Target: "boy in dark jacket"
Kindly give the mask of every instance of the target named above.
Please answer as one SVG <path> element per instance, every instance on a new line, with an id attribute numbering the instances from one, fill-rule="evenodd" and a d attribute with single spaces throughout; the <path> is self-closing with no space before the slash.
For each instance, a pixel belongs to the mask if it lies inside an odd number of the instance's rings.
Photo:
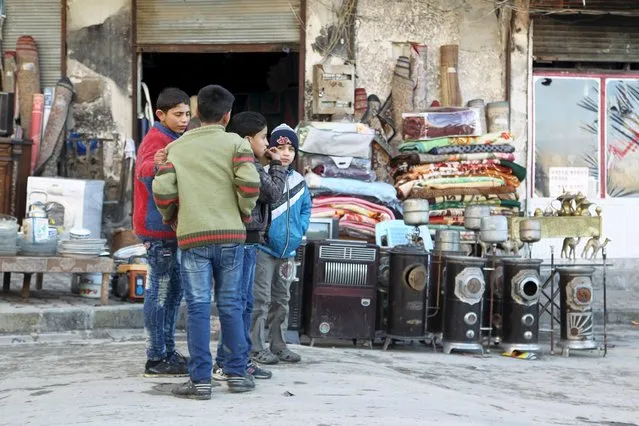
<path id="1" fill-rule="evenodd" d="M 265 243 L 259 246 L 254 286 L 254 308 L 251 321 L 252 360 L 264 364 L 274 364 L 280 362 L 299 362 L 302 358 L 287 347 L 284 338 L 284 331 L 287 327 L 290 295 L 290 286 L 295 275 L 294 256 L 308 228 L 311 214 L 311 198 L 303 177 L 291 167 L 298 150 L 298 138 L 294 130 L 284 123 L 274 129 L 270 138 L 269 147 L 277 149 L 282 165 L 288 168 L 287 178 L 283 192 L 279 200 L 271 205 L 272 220 Z M 266 345 L 265 328 L 268 319 L 270 348 Z"/>
<path id="2" fill-rule="evenodd" d="M 254 112 L 242 112 L 232 117 L 226 132 L 235 133 L 247 140 L 250 144 L 255 156 L 255 166 L 260 177 L 260 194 L 256 207 L 253 209 L 250 222 L 246 224 L 246 241 L 244 248 L 242 298 L 245 307 L 243 319 L 247 345 L 246 359 L 249 359 L 251 344 L 250 327 L 254 301 L 253 294 L 253 285 L 255 273 L 257 250 L 257 244 L 264 242 L 264 233 L 270 223 L 270 204 L 277 202 L 282 196 L 287 175 L 287 168 L 282 165 L 278 151 L 274 148 L 268 149 L 267 128 L 267 121 L 261 114 Z M 220 381 L 226 381 L 228 376 L 223 369 L 225 357 L 225 352 L 220 337 L 218 346 L 216 362 L 213 368 L 213 379 Z M 257 379 L 270 379 L 273 373 L 262 368 L 250 361 L 246 371 Z M 262 160 L 270 160 L 268 173 L 260 162 Z"/>
<path id="3" fill-rule="evenodd" d="M 176 351 L 174 336 L 179 306 L 183 295 L 177 252 L 176 232 L 169 226 L 164 224 L 152 195 L 152 183 L 155 173 L 154 157 L 185 131 L 190 119 L 189 96 L 177 88 L 166 88 L 158 95 L 156 115 L 159 119 L 144 138 L 139 148 L 135 171 L 133 224 L 135 233 L 144 243 L 147 250 L 149 267 L 144 302 L 144 320 L 147 339 L 147 359 L 144 376 L 148 377 L 169 376 L 184 376 L 188 374 L 186 358 Z"/>

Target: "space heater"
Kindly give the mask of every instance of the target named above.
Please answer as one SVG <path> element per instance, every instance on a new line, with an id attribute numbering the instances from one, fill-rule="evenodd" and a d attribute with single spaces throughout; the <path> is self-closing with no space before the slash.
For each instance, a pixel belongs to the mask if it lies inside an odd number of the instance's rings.
<path id="1" fill-rule="evenodd" d="M 378 246 L 361 242 L 338 240 L 309 241 L 306 248 L 309 252 L 306 258 L 304 300 L 304 331 L 311 339 L 311 345 L 319 338 L 365 340 L 373 341 L 375 333 L 376 301 L 376 286 L 378 278 L 379 250 Z"/>

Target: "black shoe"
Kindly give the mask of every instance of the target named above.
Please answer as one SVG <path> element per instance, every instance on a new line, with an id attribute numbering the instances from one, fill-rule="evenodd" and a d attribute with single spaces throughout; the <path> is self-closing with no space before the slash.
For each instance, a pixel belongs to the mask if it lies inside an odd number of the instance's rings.
<path id="1" fill-rule="evenodd" d="M 268 370 L 264 369 L 260 367 L 256 364 L 252 362 L 250 362 L 247 368 L 246 372 L 247 374 L 252 376 L 256 379 L 271 379 L 272 377 L 272 372 Z"/>
<path id="2" fill-rule="evenodd" d="M 161 361 L 147 361 L 145 369 L 144 377 L 183 377 L 188 376 L 188 369 L 186 365 L 169 363 L 166 359 Z"/>
<path id="3" fill-rule="evenodd" d="M 178 365 L 182 365 L 186 367 L 188 367 L 189 357 L 186 357 L 177 351 L 175 351 L 170 354 L 167 354 L 167 359 L 169 363 Z"/>
<path id="4" fill-rule="evenodd" d="M 172 393 L 177 396 L 183 398 L 199 400 L 211 400 L 211 390 L 212 386 L 210 381 L 204 381 L 195 383 L 190 380 L 185 383 L 176 385 L 172 390 Z"/>
<path id="5" fill-rule="evenodd" d="M 251 375 L 240 376 L 236 376 L 230 375 L 227 381 L 228 387 L 230 392 L 238 393 L 252 391 L 255 387 L 255 383 Z"/>

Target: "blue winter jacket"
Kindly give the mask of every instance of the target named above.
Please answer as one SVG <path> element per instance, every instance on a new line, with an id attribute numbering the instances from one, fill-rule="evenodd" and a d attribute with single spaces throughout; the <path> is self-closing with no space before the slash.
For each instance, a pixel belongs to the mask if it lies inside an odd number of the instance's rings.
<path id="1" fill-rule="evenodd" d="M 303 177 L 297 172 L 291 169 L 288 172 L 286 183 L 284 187 L 283 196 L 279 201 L 271 205 L 271 223 L 264 244 L 259 246 L 261 250 L 277 258 L 289 258 L 294 256 L 301 243 L 303 237 L 308 229 L 311 215 L 311 197 Z"/>

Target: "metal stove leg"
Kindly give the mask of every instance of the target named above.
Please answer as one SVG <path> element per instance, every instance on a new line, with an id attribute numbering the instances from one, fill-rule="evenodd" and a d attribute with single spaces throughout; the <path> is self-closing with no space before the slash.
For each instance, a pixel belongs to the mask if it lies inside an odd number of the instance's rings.
<path id="1" fill-rule="evenodd" d="M 551 310 L 550 314 L 551 318 L 550 319 L 550 354 L 553 355 L 554 353 L 554 301 L 555 295 L 554 284 L 555 280 L 554 273 L 555 275 L 554 256 L 554 246 L 551 246 L 551 289 L 550 294 Z"/>
<path id="2" fill-rule="evenodd" d="M 384 343 L 383 348 L 382 350 L 385 351 L 387 350 L 392 340 L 391 338 L 387 336 Z"/>
<path id="3" fill-rule="evenodd" d="M 605 357 L 607 354 L 607 349 L 608 345 L 607 338 L 607 322 L 608 318 L 607 307 L 607 298 L 606 275 L 606 270 L 607 256 L 606 249 L 604 246 L 602 250 L 603 268 L 603 306 L 604 314 L 603 318 L 604 336 L 604 352 L 603 356 Z"/>
<path id="4" fill-rule="evenodd" d="M 311 338 L 310 345 L 308 346 L 313 347 L 315 342 L 315 338 Z"/>

